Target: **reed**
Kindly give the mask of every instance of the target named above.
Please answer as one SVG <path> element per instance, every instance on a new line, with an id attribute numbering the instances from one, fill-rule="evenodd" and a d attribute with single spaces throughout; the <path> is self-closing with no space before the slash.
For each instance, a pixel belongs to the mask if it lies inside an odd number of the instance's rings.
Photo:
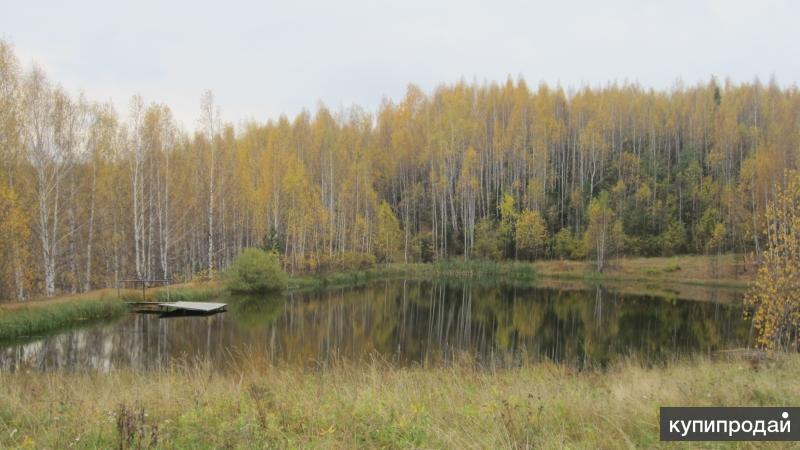
<path id="1" fill-rule="evenodd" d="M 66 298 L 62 301 L 40 305 L 33 303 L 29 306 L 19 307 L 12 310 L 0 309 L 0 340 L 5 340 L 27 338 L 47 333 L 78 324 L 119 316 L 126 311 L 126 307 L 122 301 L 110 298 L 82 300 Z"/>

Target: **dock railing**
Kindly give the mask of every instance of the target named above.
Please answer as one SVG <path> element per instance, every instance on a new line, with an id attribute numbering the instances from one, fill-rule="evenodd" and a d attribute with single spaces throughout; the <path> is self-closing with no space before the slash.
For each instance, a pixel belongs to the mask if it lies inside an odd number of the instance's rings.
<path id="1" fill-rule="evenodd" d="M 138 290 L 141 286 L 142 302 L 146 302 L 146 289 L 153 287 L 161 287 L 166 286 L 167 290 L 167 301 L 170 301 L 170 285 L 174 283 L 172 279 L 127 279 L 123 280 L 118 280 L 117 285 L 117 290 L 118 298 L 121 298 L 121 289 L 131 285 Z"/>

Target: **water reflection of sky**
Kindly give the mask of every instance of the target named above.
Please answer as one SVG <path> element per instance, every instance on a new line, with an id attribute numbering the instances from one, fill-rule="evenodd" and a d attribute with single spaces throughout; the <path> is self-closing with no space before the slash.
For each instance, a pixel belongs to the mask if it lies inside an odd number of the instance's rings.
<path id="1" fill-rule="evenodd" d="M 400 365 L 448 362 L 456 358 L 466 358 L 487 366 L 505 366 L 546 359 L 573 364 L 605 364 L 621 356 L 636 355 L 653 361 L 679 354 L 713 351 L 745 345 L 748 325 L 741 319 L 741 307 L 717 303 L 661 299 L 608 292 L 600 288 L 570 291 L 436 282 L 388 281 L 361 287 L 269 298 L 231 298 L 228 313 L 203 317 L 160 318 L 156 315 L 130 314 L 117 321 L 95 325 L 0 349 L 1 370 L 76 368 L 90 368 L 103 371 L 126 367 L 146 370 L 164 368 L 171 364 L 204 360 L 221 367 L 253 357 L 298 364 L 315 364 L 338 358 L 352 360 L 379 357 Z"/>

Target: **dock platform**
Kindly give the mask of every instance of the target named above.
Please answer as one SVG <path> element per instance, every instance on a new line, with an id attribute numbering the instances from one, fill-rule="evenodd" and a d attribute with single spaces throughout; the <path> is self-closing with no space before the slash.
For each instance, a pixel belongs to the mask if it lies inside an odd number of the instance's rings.
<path id="1" fill-rule="evenodd" d="M 225 311 L 227 306 L 225 303 L 201 302 L 193 302 L 180 301 L 176 302 L 128 302 L 126 303 L 138 312 L 153 312 L 169 314 L 212 314 Z"/>

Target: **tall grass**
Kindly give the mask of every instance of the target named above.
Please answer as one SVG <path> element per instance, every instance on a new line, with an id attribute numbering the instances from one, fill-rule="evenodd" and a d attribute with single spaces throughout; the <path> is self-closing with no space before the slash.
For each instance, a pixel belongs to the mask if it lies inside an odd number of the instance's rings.
<path id="1" fill-rule="evenodd" d="M 484 277 L 494 277 L 506 281 L 533 281 L 536 277 L 536 272 L 530 263 L 518 262 L 470 261 L 452 259 L 433 263 L 399 263 L 380 265 L 367 269 L 341 273 L 313 274 L 290 277 L 288 284 L 289 289 L 296 290 L 305 290 L 336 286 L 352 286 L 365 284 L 372 280 L 398 278 L 429 279 L 435 278 L 448 279 L 466 279 Z"/>
<path id="2" fill-rule="evenodd" d="M 226 294 L 226 291 L 216 283 L 207 283 L 204 285 L 193 285 L 177 287 L 162 287 L 155 293 L 152 300 L 163 302 L 190 301 L 204 301 L 217 299 Z"/>
<path id="3" fill-rule="evenodd" d="M 0 309 L 0 340 L 7 340 L 33 336 L 87 321 L 110 318 L 120 315 L 127 309 L 122 301 L 114 299 L 98 299 L 75 301 L 66 300 L 56 303 L 40 305 L 32 304 L 31 306 L 18 308 L 11 310 Z"/>
<path id="4" fill-rule="evenodd" d="M 371 268 L 346 272 L 337 272 L 317 274 L 298 275 L 289 278 L 288 287 L 291 290 L 311 290 L 328 287 L 356 286 L 365 284 L 371 281 L 379 279 L 387 279 L 405 277 L 412 277 L 424 273 L 421 269 L 421 267 L 427 266 L 423 264 L 388 264 L 384 265 L 377 265 Z"/>
<path id="5" fill-rule="evenodd" d="M 800 403 L 800 383 L 790 383 L 800 368 L 800 356 L 787 356 L 755 371 L 747 360 L 684 360 L 665 367 L 647 368 L 632 360 L 603 371 L 581 371 L 561 365 L 541 364 L 496 371 L 482 370 L 469 361 L 448 366 L 397 368 L 378 360 L 363 364 L 339 362 L 314 370 L 272 365 L 257 355 L 225 370 L 216 370 L 200 361 L 153 372 L 118 370 L 102 376 L 92 372 L 0 373 L 0 447 L 63 448 L 124 448 L 129 445 L 175 448 L 289 448 L 306 447 L 347 448 L 651 448 L 663 446 L 658 439 L 658 407 L 669 405 L 702 406 L 722 405 L 775 406 Z M 695 442 L 694 447 L 713 445 Z"/>
<path id="6" fill-rule="evenodd" d="M 537 275 L 533 265 L 529 263 L 513 261 L 499 262 L 483 260 L 445 260 L 433 264 L 433 273 L 438 276 L 445 277 L 473 277 L 488 276 L 499 277 L 505 280 L 533 280 Z"/>

